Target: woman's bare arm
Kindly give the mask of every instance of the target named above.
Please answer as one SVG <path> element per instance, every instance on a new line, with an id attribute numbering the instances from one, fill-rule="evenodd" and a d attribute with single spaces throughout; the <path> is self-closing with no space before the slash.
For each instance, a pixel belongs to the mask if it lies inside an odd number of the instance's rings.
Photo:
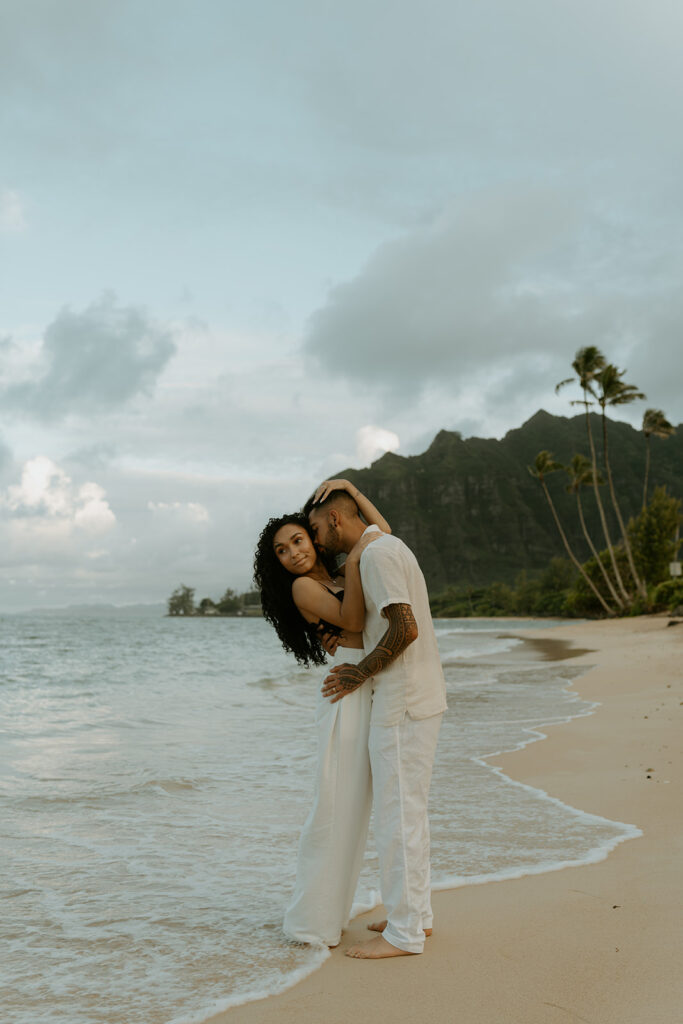
<path id="1" fill-rule="evenodd" d="M 344 593 L 342 602 L 332 595 L 324 585 L 311 577 L 303 576 L 295 579 L 292 586 L 292 594 L 294 601 L 302 615 L 310 622 L 316 622 L 322 619 L 350 633 L 359 633 L 364 627 L 365 609 L 360 572 L 360 556 L 365 548 L 383 535 L 377 532 L 360 538 L 349 553 L 345 563 L 345 572 Z"/>
<path id="2" fill-rule="evenodd" d="M 377 526 L 385 533 L 391 534 L 391 527 L 371 501 L 354 485 L 350 481 L 343 479 L 332 479 L 323 482 L 315 492 L 314 499 L 316 503 L 324 500 L 333 490 L 344 490 L 355 500 L 361 514 L 368 524 Z"/>

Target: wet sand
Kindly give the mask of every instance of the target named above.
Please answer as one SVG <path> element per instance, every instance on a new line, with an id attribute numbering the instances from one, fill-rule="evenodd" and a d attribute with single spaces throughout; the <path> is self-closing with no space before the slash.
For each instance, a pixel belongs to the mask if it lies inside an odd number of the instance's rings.
<path id="1" fill-rule="evenodd" d="M 679 1024 L 683 1019 L 683 886 L 682 744 L 683 730 L 683 627 L 667 629 L 668 618 L 647 617 L 625 620 L 568 624 L 554 629 L 527 633 L 531 646 L 516 648 L 512 658 L 551 660 L 567 658 L 587 670 L 571 686 L 583 698 L 601 704 L 592 715 L 546 728 L 548 738 L 511 753 L 489 759 L 509 776 L 543 790 L 580 809 L 639 827 L 643 836 L 623 842 L 602 862 L 504 881 L 434 893 L 435 929 L 423 955 L 384 961 L 358 961 L 344 957 L 344 948 L 370 936 L 364 925 L 381 915 L 381 908 L 352 922 L 340 945 L 320 969 L 283 994 L 237 1007 L 211 1018 L 213 1024 L 346 1024 L 350 1020 L 385 1018 L 395 1024 L 411 1024 L 419 1020 L 456 1021 L 466 1024 L 550 1024 L 579 1021 L 591 1024 Z"/>

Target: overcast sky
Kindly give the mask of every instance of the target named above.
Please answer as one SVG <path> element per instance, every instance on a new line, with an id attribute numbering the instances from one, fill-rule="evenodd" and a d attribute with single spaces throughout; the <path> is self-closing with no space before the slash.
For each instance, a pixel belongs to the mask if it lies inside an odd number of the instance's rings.
<path id="1" fill-rule="evenodd" d="M 215 598 L 228 586 L 247 588 L 254 542 L 266 518 L 298 507 L 320 479 L 349 465 L 365 466 L 387 449 L 414 455 L 442 428 L 499 437 L 541 408 L 570 415 L 572 394 L 553 395 L 580 345 L 598 344 L 675 424 L 683 421 L 683 132 L 683 7 L 678 0 L 437 0 L 255 0 L 248 4 L 227 0 L 3 0 L 0 32 L 0 610 L 95 601 L 161 601 L 182 581 Z M 645 403 L 621 416 L 639 426 Z"/>

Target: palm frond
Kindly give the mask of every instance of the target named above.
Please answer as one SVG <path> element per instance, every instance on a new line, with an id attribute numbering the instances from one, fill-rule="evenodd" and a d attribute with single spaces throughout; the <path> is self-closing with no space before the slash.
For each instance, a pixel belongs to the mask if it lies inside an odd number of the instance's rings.
<path id="1" fill-rule="evenodd" d="M 675 434 L 675 428 L 667 419 L 662 410 L 656 409 L 647 409 L 644 414 L 643 420 L 642 429 L 646 437 L 653 435 L 665 439 Z"/>

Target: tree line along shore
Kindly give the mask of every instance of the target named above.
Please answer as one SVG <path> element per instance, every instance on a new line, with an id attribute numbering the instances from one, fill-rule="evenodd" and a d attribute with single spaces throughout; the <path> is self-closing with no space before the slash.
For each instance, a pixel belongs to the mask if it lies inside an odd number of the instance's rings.
<path id="1" fill-rule="evenodd" d="M 205 617 L 252 617 L 262 615 L 260 593 L 255 590 L 239 593 L 228 587 L 220 599 L 214 601 L 208 596 L 195 603 L 195 589 L 181 583 L 167 600 L 167 615 L 173 617 L 177 616 L 188 617 L 194 616 Z"/>
<path id="2" fill-rule="evenodd" d="M 608 417 L 607 412 L 647 398 L 595 345 L 578 350 L 572 364 L 573 375 L 555 386 L 558 392 L 572 385 L 578 394 L 570 403 L 583 411 L 568 419 L 540 411 L 520 428 L 508 432 L 502 440 L 461 437 L 457 432 L 441 431 L 424 454 L 405 457 L 388 453 L 366 470 L 342 470 L 385 514 L 395 532 L 413 549 L 426 575 L 434 617 L 492 616 L 607 617 L 675 611 L 683 613 L 683 580 L 678 560 L 683 486 L 683 436 L 657 407 L 645 408 L 641 431 Z M 218 602 L 205 597 L 195 605 L 194 591 L 181 584 L 168 601 L 169 615 L 260 615 L 259 592 L 238 594 L 229 589 Z"/>

